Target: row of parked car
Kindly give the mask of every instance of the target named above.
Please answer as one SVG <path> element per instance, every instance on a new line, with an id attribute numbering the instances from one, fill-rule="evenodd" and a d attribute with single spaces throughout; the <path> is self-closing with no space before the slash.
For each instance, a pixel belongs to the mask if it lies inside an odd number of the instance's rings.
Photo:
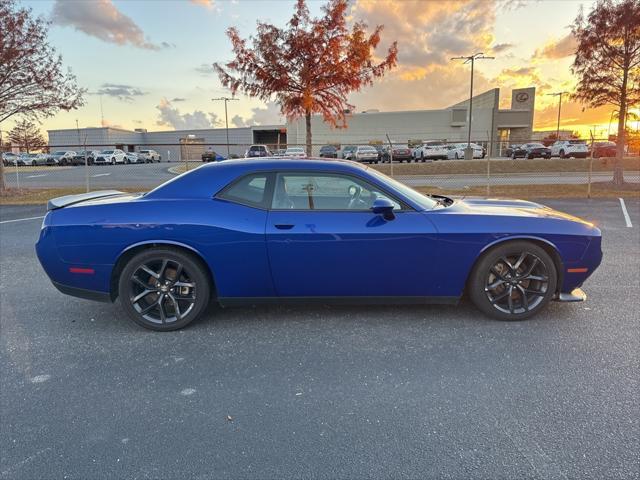
<path id="1" fill-rule="evenodd" d="M 594 142 L 592 146 L 587 144 L 584 140 L 560 140 L 548 147 L 540 143 L 527 143 L 520 145 L 512 145 L 506 149 L 505 155 L 513 159 L 520 158 L 548 158 L 554 157 L 565 158 L 585 158 L 593 153 L 593 158 L 608 157 L 612 157 L 616 156 L 616 144 L 613 142 Z"/>
<path id="2" fill-rule="evenodd" d="M 389 162 L 392 157 L 394 161 L 402 162 L 455 159 L 463 159 L 467 143 L 448 144 L 438 141 L 425 141 L 419 146 L 411 147 L 407 144 L 400 143 L 389 145 L 380 144 L 364 145 L 346 145 L 341 148 L 334 145 L 323 145 L 319 151 L 319 158 L 340 158 L 367 163 Z M 302 147 L 292 147 L 271 151 L 267 145 L 252 145 L 245 153 L 245 158 L 264 157 L 285 157 L 306 158 L 306 150 Z M 485 158 L 487 149 L 479 145 L 472 143 L 473 153 L 474 158 Z M 225 158 L 217 158 L 215 152 L 205 152 L 202 156 L 203 162 L 220 160 Z"/>
<path id="3" fill-rule="evenodd" d="M 155 150 L 147 149 L 136 152 L 125 152 L 120 149 L 105 150 L 70 151 L 65 150 L 55 151 L 49 154 L 37 153 L 23 153 L 17 154 L 9 152 L 2 154 L 2 160 L 5 166 L 13 165 L 22 166 L 34 166 L 45 165 L 52 166 L 85 165 L 85 163 L 92 165 L 110 164 L 114 165 L 119 164 L 152 163 L 161 161 L 161 156 Z"/>

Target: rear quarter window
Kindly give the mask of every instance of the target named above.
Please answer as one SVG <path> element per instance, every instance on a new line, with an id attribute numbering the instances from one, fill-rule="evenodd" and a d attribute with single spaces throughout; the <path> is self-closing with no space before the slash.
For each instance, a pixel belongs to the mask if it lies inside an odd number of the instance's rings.
<path id="1" fill-rule="evenodd" d="M 231 202 L 258 208 L 267 208 L 267 174 L 262 173 L 260 174 L 251 174 L 236 180 L 222 190 L 216 197 L 217 198 Z"/>

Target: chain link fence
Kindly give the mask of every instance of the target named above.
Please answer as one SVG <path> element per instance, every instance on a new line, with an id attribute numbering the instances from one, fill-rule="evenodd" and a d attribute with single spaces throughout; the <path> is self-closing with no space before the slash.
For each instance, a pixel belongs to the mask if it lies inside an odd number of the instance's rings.
<path id="1" fill-rule="evenodd" d="M 464 160 L 464 143 L 434 142 L 415 145 L 398 143 L 362 142 L 351 145 L 314 145 L 314 153 L 334 158 L 345 158 L 371 162 L 373 167 L 421 191 L 438 194 L 525 197 L 571 196 L 576 197 L 598 196 L 599 192 L 617 190 L 612 184 L 615 160 L 604 146 L 599 150 L 586 146 L 586 151 L 573 155 L 569 152 L 563 152 L 564 159 L 557 156 L 549 158 L 546 151 L 529 154 L 510 145 L 493 148 L 478 141 L 473 160 Z M 224 161 L 228 151 L 248 153 L 251 146 L 242 144 L 214 144 L 182 142 L 173 144 L 150 145 L 127 145 L 127 151 L 110 145 L 68 145 L 51 147 L 49 152 L 20 152 L 20 148 L 15 146 L 3 152 L 4 183 L 8 190 L 25 191 L 39 190 L 44 195 L 55 196 L 94 190 L 113 189 L 128 191 L 147 191 L 176 176 L 209 161 Z M 629 155 L 622 160 L 626 188 L 640 187 L 640 155 Z M 270 155 L 296 155 L 286 149 L 305 145 L 266 145 Z M 374 148 L 378 156 L 358 158 L 357 146 Z M 493 150 L 501 152 L 502 156 L 487 154 Z M 265 152 L 252 152 L 253 155 L 267 155 Z"/>

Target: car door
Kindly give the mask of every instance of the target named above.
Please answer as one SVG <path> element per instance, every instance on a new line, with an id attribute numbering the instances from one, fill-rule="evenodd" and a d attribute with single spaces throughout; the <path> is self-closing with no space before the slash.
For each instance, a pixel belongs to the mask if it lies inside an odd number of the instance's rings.
<path id="1" fill-rule="evenodd" d="M 344 174 L 299 171 L 278 173 L 275 179 L 274 193 L 266 224 L 266 240 L 273 281 L 278 296 L 285 297 L 423 297 L 435 294 L 438 281 L 434 266 L 437 255 L 436 229 L 426 215 L 410 208 L 388 193 L 358 177 Z M 373 200 L 384 196 L 395 203 L 395 219 L 387 220 L 370 210 Z"/>

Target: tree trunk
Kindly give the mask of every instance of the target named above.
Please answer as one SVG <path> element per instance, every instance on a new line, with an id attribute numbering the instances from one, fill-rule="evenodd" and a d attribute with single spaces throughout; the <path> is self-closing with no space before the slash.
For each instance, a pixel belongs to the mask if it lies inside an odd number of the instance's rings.
<path id="1" fill-rule="evenodd" d="M 0 194 L 4 193 L 5 191 L 4 169 L 4 162 L 2 161 L 0 161 Z M 0 152 L 1 154 L 1 149 Z"/>
<path id="2" fill-rule="evenodd" d="M 0 194 L 4 193 L 5 192 L 5 188 L 4 167 L 4 159 L 3 155 L 4 153 L 2 137 L 2 131 L 0 131 Z"/>
<path id="3" fill-rule="evenodd" d="M 311 121 L 311 111 L 307 110 L 305 113 L 306 136 L 306 153 L 309 158 L 312 154 L 312 144 Z"/>
<path id="4" fill-rule="evenodd" d="M 625 69 L 623 77 L 623 81 L 621 93 L 618 123 L 617 146 L 616 157 L 614 163 L 613 183 L 617 186 L 624 184 L 623 165 L 622 158 L 624 154 L 625 136 L 625 129 L 627 110 L 627 92 L 628 70 Z"/>

